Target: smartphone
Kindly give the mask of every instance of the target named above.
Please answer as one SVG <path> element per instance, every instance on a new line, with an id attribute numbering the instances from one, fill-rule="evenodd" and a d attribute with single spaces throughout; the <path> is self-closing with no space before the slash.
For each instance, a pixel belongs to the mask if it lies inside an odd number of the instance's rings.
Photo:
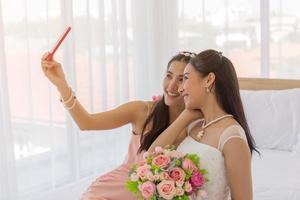
<path id="1" fill-rule="evenodd" d="M 68 34 L 70 32 L 71 28 L 72 27 L 68 26 L 62 35 L 56 43 L 54 47 L 51 51 L 47 58 L 48 61 L 50 61 L 53 57 L 56 51 L 59 47 Z"/>

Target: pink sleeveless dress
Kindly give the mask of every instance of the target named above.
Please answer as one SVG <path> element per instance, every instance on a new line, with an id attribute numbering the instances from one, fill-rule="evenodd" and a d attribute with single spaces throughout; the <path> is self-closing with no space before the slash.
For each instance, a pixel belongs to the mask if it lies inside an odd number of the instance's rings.
<path id="1" fill-rule="evenodd" d="M 137 153 L 140 146 L 140 135 L 132 134 L 129 146 L 128 153 L 124 162 L 118 167 L 112 171 L 108 173 L 103 175 L 96 179 L 82 196 L 80 200 L 137 200 L 138 198 L 128 191 L 125 185 L 126 180 L 128 180 L 128 174 L 132 164 L 136 163 L 142 159 L 142 155 Z"/>

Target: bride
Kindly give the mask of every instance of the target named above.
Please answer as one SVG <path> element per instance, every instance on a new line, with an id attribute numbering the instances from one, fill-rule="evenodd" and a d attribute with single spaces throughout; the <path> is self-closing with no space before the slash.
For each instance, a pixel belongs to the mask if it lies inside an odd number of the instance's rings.
<path id="1" fill-rule="evenodd" d="M 237 76 L 234 67 L 230 60 L 215 50 L 206 50 L 191 59 L 184 72 L 184 82 L 179 90 L 184 98 L 186 108 L 180 115 L 156 140 L 151 146 L 149 150 L 151 151 L 157 146 L 164 146 L 168 144 L 174 144 L 176 138 L 178 134 L 186 134 L 185 139 L 178 145 L 177 150 L 186 153 L 197 153 L 200 157 L 202 167 L 208 170 L 208 175 L 209 181 L 205 187 L 207 194 L 202 193 L 197 195 L 192 199 L 222 200 L 226 199 L 243 200 L 249 200 L 253 199 L 252 188 L 251 163 L 251 156 L 253 151 L 257 151 L 254 141 L 250 133 L 244 112 L 240 96 Z M 203 117 L 200 120 L 200 112 Z"/>

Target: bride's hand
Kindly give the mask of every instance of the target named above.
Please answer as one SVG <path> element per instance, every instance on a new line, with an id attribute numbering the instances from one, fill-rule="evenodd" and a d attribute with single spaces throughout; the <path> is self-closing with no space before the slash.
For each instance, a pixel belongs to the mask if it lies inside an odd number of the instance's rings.
<path id="1" fill-rule="evenodd" d="M 65 75 L 62 68 L 61 64 L 55 61 L 53 57 L 49 62 L 47 59 L 49 52 L 48 52 L 44 54 L 41 60 L 41 66 L 43 71 L 45 75 L 50 81 L 53 84 L 58 88 L 59 88 L 64 85 L 67 85 L 66 78 L 65 80 Z"/>

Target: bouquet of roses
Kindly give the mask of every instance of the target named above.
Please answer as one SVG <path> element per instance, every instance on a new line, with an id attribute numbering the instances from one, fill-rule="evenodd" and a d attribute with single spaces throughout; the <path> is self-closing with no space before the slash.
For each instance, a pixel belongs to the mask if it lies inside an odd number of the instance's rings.
<path id="1" fill-rule="evenodd" d="M 172 147 L 166 148 L 156 147 L 153 153 L 144 152 L 143 159 L 140 163 L 134 164 L 129 173 L 129 180 L 125 183 L 128 190 L 137 195 L 143 200 L 188 200 L 193 195 L 198 194 L 198 198 L 201 197 L 205 198 L 207 194 L 204 187 L 208 181 L 206 169 L 200 168 L 200 158 L 195 154 L 183 154 L 177 151 Z"/>

